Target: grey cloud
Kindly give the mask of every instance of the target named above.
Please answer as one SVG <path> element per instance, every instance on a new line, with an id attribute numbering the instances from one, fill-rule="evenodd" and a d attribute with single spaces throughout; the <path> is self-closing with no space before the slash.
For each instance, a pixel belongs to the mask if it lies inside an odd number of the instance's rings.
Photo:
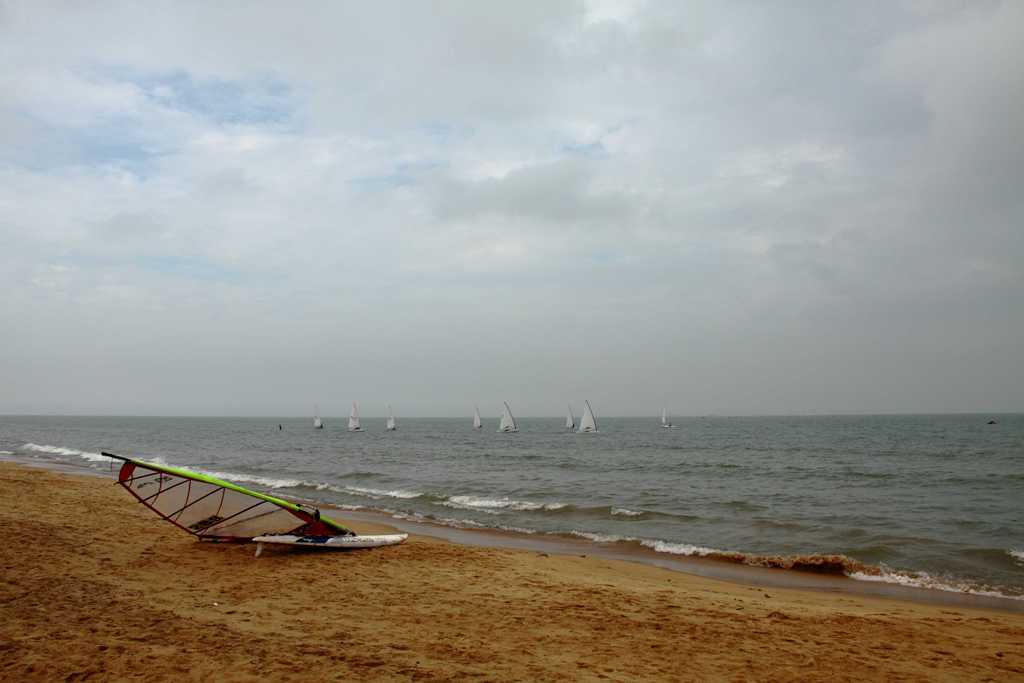
<path id="1" fill-rule="evenodd" d="M 1024 345 L 1024 206 L 1021 202 L 1023 23 L 1018 3 L 786 5 L 637 3 L 598 12 L 586 3 L 270 6 L 7 5 L 0 17 L 0 310 L 11 323 L 0 370 L 7 388 L 0 411 L 293 413 L 342 393 L 368 404 L 403 403 L 407 414 L 459 414 L 472 402 L 512 398 L 521 414 L 559 412 L 566 396 L 588 395 L 604 414 L 652 411 L 668 399 L 679 413 L 1018 410 L 1024 404 L 1018 348 Z M 267 99 L 265 86 L 248 96 L 245 84 L 281 83 L 272 96 L 275 117 L 231 116 L 230 103 L 184 109 L 146 89 L 175 73 L 192 83 L 229 83 L 245 108 Z M 119 390 L 101 395 L 90 388 L 101 381 Z"/>

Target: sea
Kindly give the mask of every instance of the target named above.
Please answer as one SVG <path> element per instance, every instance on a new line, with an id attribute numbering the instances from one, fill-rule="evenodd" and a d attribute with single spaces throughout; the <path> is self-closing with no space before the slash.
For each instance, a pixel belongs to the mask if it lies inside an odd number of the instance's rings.
<path id="1" fill-rule="evenodd" d="M 313 430 L 311 418 L 108 417 L 0 416 L 0 458 L 112 474 L 117 470 L 101 450 L 189 468 L 280 496 L 352 510 L 375 510 L 402 520 L 471 529 L 491 529 L 532 536 L 570 537 L 601 545 L 637 546 L 667 556 L 694 556 L 734 563 L 841 573 L 854 579 L 1024 600 L 1024 415 L 944 415 L 759 417 L 679 417 L 671 429 L 662 428 L 657 418 L 599 418 L 598 433 L 582 434 L 566 431 L 563 418 L 520 418 L 518 433 L 498 433 L 496 416 L 474 431 L 470 418 L 401 419 L 395 432 L 384 431 L 384 418 L 362 418 L 364 432 L 347 432 L 347 418 L 325 418 L 325 429 Z"/>

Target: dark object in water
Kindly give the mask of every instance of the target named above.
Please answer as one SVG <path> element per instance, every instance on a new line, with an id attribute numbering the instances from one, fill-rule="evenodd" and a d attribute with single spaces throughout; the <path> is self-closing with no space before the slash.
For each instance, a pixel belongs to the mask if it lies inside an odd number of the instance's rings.
<path id="1" fill-rule="evenodd" d="M 989 425 L 994 425 L 999 423 L 995 420 L 995 419 L 991 419 L 986 423 Z"/>

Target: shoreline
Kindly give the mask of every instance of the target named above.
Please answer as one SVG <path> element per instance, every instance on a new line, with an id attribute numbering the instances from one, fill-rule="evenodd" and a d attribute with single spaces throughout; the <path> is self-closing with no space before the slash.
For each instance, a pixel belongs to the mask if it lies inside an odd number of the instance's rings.
<path id="1" fill-rule="evenodd" d="M 418 533 L 401 545 L 369 550 L 269 549 L 258 559 L 251 544 L 202 543 L 161 520 L 103 477 L 74 475 L 7 461 L 0 464 L 0 499 L 17 503 L 0 506 L 0 531 L 9 541 L 0 547 L 0 677 L 9 680 L 153 679 L 188 680 L 514 680 L 995 680 L 1024 679 L 1024 615 L 983 608 L 929 604 L 847 592 L 759 586 L 707 578 L 634 561 L 460 544 Z M 362 534 L 382 531 L 381 521 L 363 521 L 343 511 L 340 516 Z"/>
<path id="2" fill-rule="evenodd" d="M 373 509 L 348 510 L 324 504 L 321 509 L 334 511 L 340 517 L 385 525 L 407 533 L 433 537 L 464 545 L 477 547 L 519 550 L 632 562 L 667 569 L 689 575 L 747 586 L 783 588 L 899 600 L 934 605 L 1003 611 L 1009 613 L 1024 614 L 1024 601 L 1006 597 L 991 596 L 931 588 L 914 587 L 883 581 L 859 580 L 842 574 L 820 573 L 810 570 L 761 567 L 715 559 L 665 553 L 631 542 L 604 543 L 560 534 L 530 534 L 499 529 L 469 529 L 441 524 L 428 520 L 410 520 Z"/>
<path id="3" fill-rule="evenodd" d="M 356 519 L 370 524 L 475 547 L 530 551 L 569 556 L 589 557 L 638 563 L 748 587 L 785 588 L 901 600 L 925 604 L 974 609 L 985 609 L 1024 614 L 1024 600 L 1003 596 L 995 596 L 929 587 L 910 586 L 890 581 L 857 579 L 844 574 L 803 569 L 767 567 L 720 559 L 660 552 L 637 542 L 604 542 L 563 534 L 531 533 L 493 528 L 468 528 L 446 524 L 427 518 L 411 519 L 406 515 L 368 507 L 350 509 L 309 498 L 292 497 L 332 512 L 332 516 L 345 520 Z M 107 474 L 94 469 L 49 461 L 26 461 L 11 455 L 0 455 L 0 461 L 80 476 L 107 478 Z"/>

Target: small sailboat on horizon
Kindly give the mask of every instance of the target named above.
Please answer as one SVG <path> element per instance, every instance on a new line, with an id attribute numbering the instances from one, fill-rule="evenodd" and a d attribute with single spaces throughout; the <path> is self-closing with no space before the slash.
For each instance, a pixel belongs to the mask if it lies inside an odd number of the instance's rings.
<path id="1" fill-rule="evenodd" d="M 386 422 L 386 431 L 397 431 L 397 426 L 396 421 L 390 404 L 388 404 L 388 416 Z"/>
<path id="2" fill-rule="evenodd" d="M 482 428 L 482 424 L 481 417 L 479 411 L 478 406 L 474 405 L 473 430 L 479 430 Z"/>
<path id="3" fill-rule="evenodd" d="M 363 431 L 361 427 L 357 403 L 353 401 L 348 424 L 348 431 L 355 432 Z"/>
<path id="4" fill-rule="evenodd" d="M 518 432 L 518 426 L 512 414 L 509 406 L 507 402 L 503 402 L 504 409 L 499 426 L 498 431 L 504 433 Z"/>
<path id="5" fill-rule="evenodd" d="M 318 405 L 315 405 L 313 424 L 313 429 L 323 429 L 324 425 L 323 421 L 319 415 L 319 410 Z"/>
<path id="6" fill-rule="evenodd" d="M 667 413 L 667 409 L 663 408 L 661 419 L 661 427 L 669 429 L 675 428 L 671 421 Z"/>
<path id="7" fill-rule="evenodd" d="M 580 422 L 578 433 L 597 433 L 598 430 L 595 416 L 589 403 L 589 401 L 585 401 L 585 410 Z"/>
<path id="8" fill-rule="evenodd" d="M 570 404 L 568 408 L 568 414 L 566 420 L 565 428 L 570 431 L 575 430 L 576 426 L 576 421 Z"/>

